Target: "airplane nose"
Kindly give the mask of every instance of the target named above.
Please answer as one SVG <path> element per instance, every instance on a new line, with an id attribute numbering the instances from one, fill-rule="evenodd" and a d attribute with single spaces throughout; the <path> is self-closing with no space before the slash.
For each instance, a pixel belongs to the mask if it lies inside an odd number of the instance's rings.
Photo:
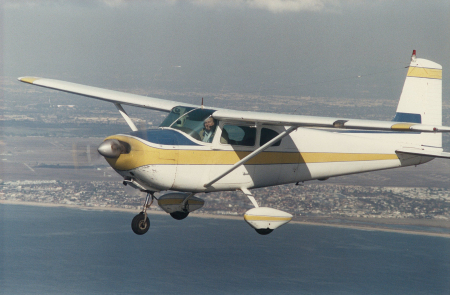
<path id="1" fill-rule="evenodd" d="M 126 147 L 119 142 L 118 140 L 114 139 L 108 139 L 103 142 L 98 148 L 98 152 L 103 156 L 109 158 L 115 158 L 119 157 L 121 153 L 126 153 Z"/>

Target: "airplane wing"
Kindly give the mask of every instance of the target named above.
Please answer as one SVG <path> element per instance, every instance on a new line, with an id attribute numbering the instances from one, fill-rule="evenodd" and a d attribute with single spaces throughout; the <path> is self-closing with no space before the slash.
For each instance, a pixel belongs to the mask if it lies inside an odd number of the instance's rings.
<path id="1" fill-rule="evenodd" d="M 400 131 L 423 132 L 450 132 L 450 127 L 446 126 L 437 126 L 406 122 L 363 120 L 312 116 L 279 114 L 274 113 L 241 111 L 215 108 L 218 110 L 211 115 L 216 119 L 236 121 L 255 122 L 266 124 L 285 126 L 306 127 L 319 127 L 345 129 L 370 130 Z M 199 105 L 195 105 L 179 102 L 132 94 L 95 87 L 57 80 L 33 77 L 20 77 L 19 81 L 46 88 L 57 90 L 102 100 L 114 103 L 119 109 L 121 104 L 169 112 L 174 106 L 200 107 Z"/>
<path id="2" fill-rule="evenodd" d="M 260 112 L 240 111 L 222 109 L 213 113 L 213 117 L 219 120 L 244 121 L 247 122 L 258 122 L 272 125 L 306 127 L 314 127 L 337 128 L 346 129 L 369 130 L 396 131 L 427 132 L 450 132 L 450 127 L 446 126 L 437 126 L 406 122 L 384 121 L 351 119 L 324 117 L 312 116 L 296 115 L 280 114 Z"/>
<path id="3" fill-rule="evenodd" d="M 78 84 L 74 83 L 57 80 L 33 77 L 19 77 L 19 81 L 46 88 L 48 88 L 61 91 L 98 99 L 118 104 L 122 104 L 168 112 L 175 106 L 180 106 L 199 107 L 194 105 L 173 101 L 149 97 L 127 93 Z"/>

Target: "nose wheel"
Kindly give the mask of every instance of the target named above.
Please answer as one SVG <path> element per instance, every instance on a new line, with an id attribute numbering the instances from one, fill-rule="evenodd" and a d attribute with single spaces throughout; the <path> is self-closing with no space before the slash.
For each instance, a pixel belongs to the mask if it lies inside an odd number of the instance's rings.
<path id="1" fill-rule="evenodd" d="M 146 233 L 150 227 L 150 222 L 148 217 L 146 213 L 142 212 L 141 212 L 133 218 L 131 225 L 133 232 L 138 235 L 142 235 Z"/>
<path id="2" fill-rule="evenodd" d="M 153 192 L 147 192 L 147 194 L 145 202 L 143 207 L 143 211 L 134 217 L 131 223 L 131 227 L 134 233 L 138 235 L 142 235 L 146 233 L 149 230 L 150 226 L 150 222 L 146 212 L 153 202 L 154 197 Z"/>

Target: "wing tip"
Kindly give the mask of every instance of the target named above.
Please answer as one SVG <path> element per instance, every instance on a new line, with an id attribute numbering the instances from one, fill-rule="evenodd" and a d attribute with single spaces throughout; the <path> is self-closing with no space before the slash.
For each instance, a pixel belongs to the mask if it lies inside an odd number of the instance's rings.
<path id="1" fill-rule="evenodd" d="M 19 81 L 31 84 L 37 80 L 41 78 L 35 77 L 19 77 L 18 79 Z"/>

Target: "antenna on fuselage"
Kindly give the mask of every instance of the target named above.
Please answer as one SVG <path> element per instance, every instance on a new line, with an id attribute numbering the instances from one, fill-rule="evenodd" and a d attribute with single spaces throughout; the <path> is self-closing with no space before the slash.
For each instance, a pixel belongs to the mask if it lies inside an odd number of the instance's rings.
<path id="1" fill-rule="evenodd" d="M 202 96 L 201 110 L 202 109 L 203 110 L 204 109 L 203 98 Z"/>

